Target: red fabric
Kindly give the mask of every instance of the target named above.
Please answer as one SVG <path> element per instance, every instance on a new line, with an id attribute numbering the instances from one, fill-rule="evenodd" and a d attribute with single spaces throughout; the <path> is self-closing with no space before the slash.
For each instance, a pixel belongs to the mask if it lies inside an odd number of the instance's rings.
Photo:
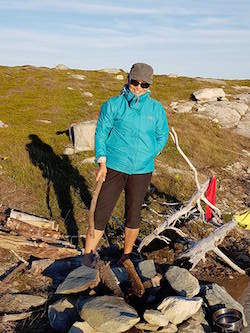
<path id="1" fill-rule="evenodd" d="M 216 189 L 216 178 L 214 177 L 212 177 L 209 184 L 206 194 L 206 197 L 208 201 L 214 205 L 215 205 Z M 206 214 L 206 220 L 209 221 L 211 220 L 212 216 L 212 212 L 211 208 L 207 205 L 206 206 L 206 211 L 205 216 Z"/>

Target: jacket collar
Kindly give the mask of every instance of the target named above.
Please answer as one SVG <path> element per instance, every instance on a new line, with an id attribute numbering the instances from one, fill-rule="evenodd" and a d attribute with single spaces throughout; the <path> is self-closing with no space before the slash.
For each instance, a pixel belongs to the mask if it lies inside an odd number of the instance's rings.
<path id="1" fill-rule="evenodd" d="M 131 92 L 127 84 L 123 87 L 121 93 L 127 100 L 130 107 L 135 107 L 139 104 L 144 103 L 149 96 L 150 94 L 150 90 L 149 90 L 144 94 L 140 96 L 139 97 L 135 95 L 135 94 Z"/>

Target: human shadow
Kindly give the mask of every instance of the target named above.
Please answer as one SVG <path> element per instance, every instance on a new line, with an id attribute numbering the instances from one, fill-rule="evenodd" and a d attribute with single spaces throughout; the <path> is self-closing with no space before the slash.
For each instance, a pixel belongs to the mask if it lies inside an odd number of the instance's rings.
<path id="1" fill-rule="evenodd" d="M 61 217 L 64 221 L 68 235 L 72 237 L 72 242 L 76 245 L 78 245 L 78 237 L 74 237 L 78 234 L 78 229 L 74 214 L 74 209 L 71 194 L 71 188 L 73 187 L 75 191 L 79 194 L 86 207 L 89 209 L 91 200 L 91 195 L 89 191 L 84 178 L 77 169 L 72 166 L 68 156 L 55 154 L 51 146 L 45 143 L 35 134 L 31 134 L 28 138 L 32 141 L 26 145 L 26 150 L 28 151 L 31 162 L 42 171 L 42 175 L 47 181 L 47 186 L 46 201 L 50 216 L 52 219 L 52 211 L 50 205 L 50 187 L 53 186 L 57 199 Z"/>

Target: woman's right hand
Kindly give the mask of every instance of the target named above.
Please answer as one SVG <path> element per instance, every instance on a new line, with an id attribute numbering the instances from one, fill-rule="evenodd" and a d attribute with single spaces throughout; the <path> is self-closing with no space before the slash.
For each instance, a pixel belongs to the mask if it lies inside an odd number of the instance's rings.
<path id="1" fill-rule="evenodd" d="M 96 181 L 97 183 L 99 179 L 102 178 L 104 182 L 106 178 L 107 170 L 106 163 L 102 163 L 104 162 L 100 163 L 99 164 L 99 168 L 96 173 Z"/>

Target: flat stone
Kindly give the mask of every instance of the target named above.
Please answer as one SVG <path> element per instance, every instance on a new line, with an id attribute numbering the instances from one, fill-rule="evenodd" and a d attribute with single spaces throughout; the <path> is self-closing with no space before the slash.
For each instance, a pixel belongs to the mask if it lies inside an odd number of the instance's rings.
<path id="1" fill-rule="evenodd" d="M 82 265 L 74 270 L 68 274 L 66 278 L 58 287 L 56 291 L 57 294 L 65 294 L 78 293 L 87 289 L 96 287 L 99 283 L 100 282 L 99 273 L 97 269 L 95 269 Z"/>
<path id="2" fill-rule="evenodd" d="M 93 94 L 90 92 L 83 92 L 82 95 L 86 97 L 93 97 Z"/>
<path id="3" fill-rule="evenodd" d="M 83 302 L 83 304 L 79 303 L 79 313 L 82 319 L 86 321 L 90 326 L 96 330 L 103 332 L 110 332 L 115 333 L 124 332 L 128 330 L 139 322 L 140 320 L 136 311 L 129 305 L 125 302 L 123 298 L 114 296 L 99 296 Z"/>
<path id="4" fill-rule="evenodd" d="M 170 322 L 167 326 L 159 329 L 158 330 L 157 332 L 166 333 L 176 333 L 178 331 L 178 327 L 175 325 L 171 323 Z"/>
<path id="5" fill-rule="evenodd" d="M 206 290 L 205 297 L 210 307 L 213 307 L 213 311 L 215 311 L 221 308 L 221 307 L 225 307 L 233 309 L 235 309 L 241 312 L 243 317 L 243 324 L 246 328 L 247 326 L 247 322 L 245 317 L 244 310 L 243 306 L 235 300 L 232 297 L 224 288 L 215 283 L 211 284 L 213 285 L 208 285 Z"/>
<path id="6" fill-rule="evenodd" d="M 165 298 L 161 304 L 159 305 L 157 309 L 161 311 L 161 312 L 165 314 L 169 321 L 176 325 L 180 324 L 181 323 L 185 320 L 191 317 L 199 310 L 202 304 L 202 298 L 198 297 L 191 299 L 178 296 L 172 296 Z"/>
<path id="7" fill-rule="evenodd" d="M 73 88 L 69 86 L 69 87 L 66 88 L 69 90 L 74 90 L 74 88 Z"/>
<path id="8" fill-rule="evenodd" d="M 86 76 L 84 75 L 76 74 L 72 74 L 71 77 L 79 80 L 85 80 Z"/>
<path id="9" fill-rule="evenodd" d="M 159 326 L 160 325 L 154 325 L 147 323 L 139 322 L 141 323 L 136 324 L 135 327 L 140 330 L 147 331 L 156 332 L 158 330 Z"/>
<path id="10" fill-rule="evenodd" d="M 77 310 L 76 310 L 74 306 L 67 298 L 63 298 L 48 307 L 48 317 L 50 325 L 54 329 L 59 332 L 66 332 L 72 325 L 76 320 L 78 316 Z"/>
<path id="11" fill-rule="evenodd" d="M 85 321 L 86 322 L 75 322 L 73 326 L 72 326 L 68 332 L 69 333 L 102 333 L 100 332 L 99 332 L 94 329 Z"/>
<path id="12" fill-rule="evenodd" d="M 76 153 L 78 152 L 94 150 L 94 141 L 96 125 L 97 122 L 94 120 L 89 120 L 91 121 L 86 121 L 72 124 L 69 129 L 70 139 L 71 139 Z"/>
<path id="13" fill-rule="evenodd" d="M 171 266 L 165 274 L 165 276 L 172 288 L 176 291 L 178 295 L 191 298 L 199 293 L 200 289 L 199 283 L 197 279 L 187 270 L 186 269 L 175 266 Z"/>
<path id="14" fill-rule="evenodd" d="M 190 318 L 179 326 L 178 327 L 178 333 L 207 333 L 212 332 L 211 328 L 207 325 L 201 324 L 200 323 L 196 321 L 191 318 Z"/>
<path id="15" fill-rule="evenodd" d="M 223 89 L 221 88 L 202 88 L 204 89 L 200 89 L 194 92 L 193 91 L 193 95 L 197 101 L 204 101 L 202 102 L 209 101 L 216 101 L 225 98 L 225 93 Z"/>
<path id="16" fill-rule="evenodd" d="M 146 321 L 150 324 L 154 325 L 163 326 L 167 326 L 169 322 L 169 321 L 165 315 L 161 312 L 157 310 L 153 310 L 147 310 L 145 311 L 143 316 L 145 320 Z"/>
<path id="17" fill-rule="evenodd" d="M 25 311 L 30 309 L 31 308 L 38 307 L 44 304 L 47 300 L 48 299 L 40 296 L 39 296 L 24 294 L 2 294 L 0 298 L 0 312 L 5 313 L 9 313 Z"/>
<path id="18" fill-rule="evenodd" d="M 51 124 L 52 122 L 52 121 L 44 119 L 39 119 L 36 121 L 46 124 Z"/>
<path id="19" fill-rule="evenodd" d="M 140 276 L 140 277 L 144 278 L 149 279 L 153 278 L 156 274 L 156 270 L 154 262 L 152 259 L 148 259 L 150 260 L 146 260 L 139 262 L 138 267 L 138 272 Z"/>

